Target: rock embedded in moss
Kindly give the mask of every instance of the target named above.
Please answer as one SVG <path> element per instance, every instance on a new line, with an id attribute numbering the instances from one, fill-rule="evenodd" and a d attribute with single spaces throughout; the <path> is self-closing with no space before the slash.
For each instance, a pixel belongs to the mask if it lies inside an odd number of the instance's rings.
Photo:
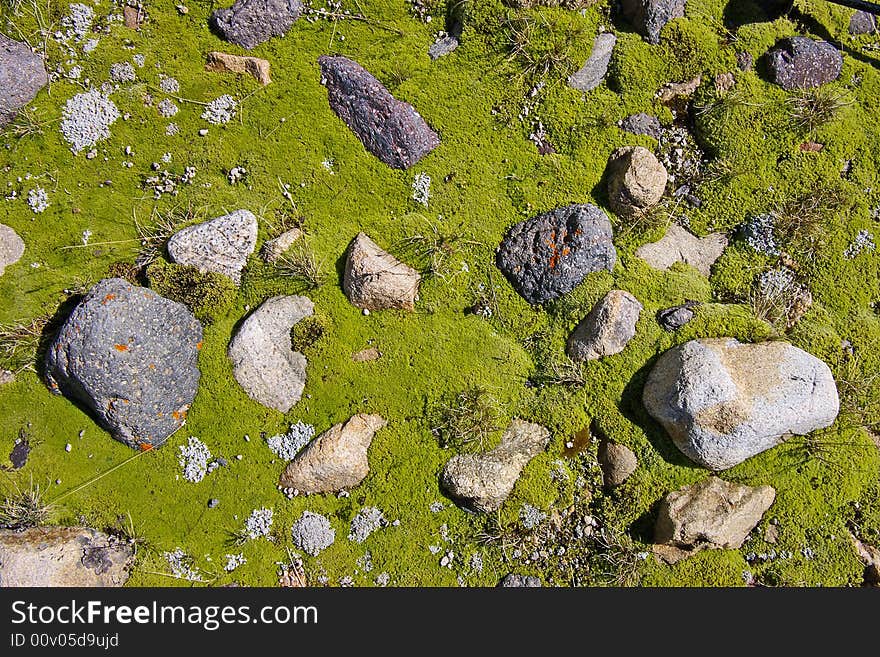
<path id="1" fill-rule="evenodd" d="M 223 39 L 249 50 L 274 37 L 283 37 L 303 12 L 303 4 L 301 0 L 237 0 L 230 8 L 218 9 L 211 16 L 209 22 Z"/>
<path id="2" fill-rule="evenodd" d="M 711 273 L 711 267 L 724 251 L 728 243 L 728 239 L 726 235 L 719 233 L 713 233 L 702 238 L 696 236 L 677 224 L 672 224 L 667 231 L 666 235 L 657 242 L 646 244 L 636 250 L 635 255 L 646 262 L 651 267 L 662 271 L 666 270 L 678 261 L 692 266 L 707 278 Z"/>
<path id="3" fill-rule="evenodd" d="M 866 11 L 857 11 L 851 16 L 848 28 L 849 34 L 854 35 L 874 34 L 876 31 L 876 24 L 874 15 Z"/>
<path id="4" fill-rule="evenodd" d="M 240 282 L 242 271 L 247 263 L 248 256 L 255 250 L 257 235 L 257 220 L 254 214 L 247 210 L 237 210 L 233 212 L 183 229 L 174 234 L 168 242 L 167 251 L 172 261 L 178 264 L 194 266 L 201 272 L 211 271 L 228 276 L 237 286 Z"/>
<path id="5" fill-rule="evenodd" d="M 356 135 L 368 151 L 392 168 L 407 169 L 415 164 L 440 144 L 440 138 L 410 104 L 398 100 L 373 76 L 357 63 L 345 57 L 324 55 L 318 59 L 322 75 L 322 81 L 327 88 L 330 107 Z"/>
<path id="6" fill-rule="evenodd" d="M 657 321 L 666 331 L 674 331 L 679 329 L 692 320 L 695 314 L 693 309 L 698 303 L 689 301 L 684 304 L 660 310 L 657 313 Z"/>
<path id="7" fill-rule="evenodd" d="M 413 310 L 421 277 L 415 269 L 401 262 L 382 249 L 364 233 L 359 233 L 350 245 L 347 253 L 343 279 L 343 290 L 353 305 L 359 308 L 370 310 L 395 309 Z"/>
<path id="8" fill-rule="evenodd" d="M 500 580 L 498 587 L 508 588 L 531 587 L 542 587 L 541 581 L 538 577 L 530 575 L 522 575 L 514 573 L 509 573 Z"/>
<path id="9" fill-rule="evenodd" d="M 615 35 L 611 33 L 599 33 L 594 40 L 590 56 L 582 67 L 568 78 L 568 83 L 572 88 L 582 91 L 590 91 L 594 89 L 604 80 L 613 52 L 617 40 Z"/>
<path id="10" fill-rule="evenodd" d="M 660 138 L 662 131 L 661 123 L 657 117 L 643 113 L 637 113 L 624 118 L 619 124 L 620 129 L 635 135 L 643 135 L 650 136 L 656 139 Z"/>
<path id="11" fill-rule="evenodd" d="M 638 466 L 638 461 L 636 456 L 629 448 L 624 445 L 614 443 L 607 439 L 603 439 L 599 445 L 597 456 L 603 475 L 603 484 L 607 489 L 615 488 L 621 485 L 634 473 Z"/>
<path id="12" fill-rule="evenodd" d="M 814 88 L 833 81 L 840 76 L 842 68 L 842 55 L 831 43 L 798 36 L 781 40 L 776 47 L 767 52 L 767 67 L 771 81 L 779 85 L 787 91 Z"/>
<path id="13" fill-rule="evenodd" d="M 476 512 L 487 513 L 498 510 L 512 491 L 524 468 L 532 459 L 546 449 L 550 439 L 550 432 L 542 425 L 515 419 L 502 436 L 500 445 L 491 451 L 480 454 L 460 454 L 452 457 L 443 468 L 440 479 L 441 487 L 462 506 Z"/>
<path id="14" fill-rule="evenodd" d="M 357 414 L 344 423 L 336 424 L 307 445 L 286 467 L 280 478 L 280 485 L 284 488 L 290 488 L 305 493 L 328 493 L 352 488 L 360 484 L 369 472 L 368 449 L 377 431 L 388 424 L 379 414 Z"/>
<path id="15" fill-rule="evenodd" d="M 29 528 L 23 531 L 0 529 L 0 586 L 9 587 L 120 587 L 127 581 L 134 559 L 133 546 L 95 529 L 84 527 L 55 527 Z"/>
<path id="16" fill-rule="evenodd" d="M 567 354 L 575 361 L 593 360 L 620 353 L 635 335 L 636 325 L 643 306 L 631 293 L 621 290 L 612 290 L 599 301 L 573 331 L 567 342 Z"/>
<path id="17" fill-rule="evenodd" d="M 291 330 L 294 325 L 313 314 L 314 306 L 308 298 L 300 296 L 276 296 L 265 301 L 244 320 L 228 347 L 228 356 L 232 364 L 234 377 L 250 397 L 264 406 L 286 413 L 299 401 L 306 383 L 306 359 L 303 354 L 292 349 Z"/>
<path id="18" fill-rule="evenodd" d="M 622 0 L 621 7 L 623 15 L 644 38 L 649 44 L 659 44 L 661 31 L 669 21 L 683 17 L 686 4 L 686 0 Z"/>
<path id="19" fill-rule="evenodd" d="M 801 435 L 832 425 L 839 411 L 838 393 L 830 368 L 821 360 L 790 344 L 778 341 L 755 344 L 743 344 L 732 338 L 693 340 L 665 352 L 655 363 L 644 386 L 643 402 L 650 415 L 661 424 L 678 448 L 698 465 L 714 470 L 724 470 L 779 444 L 790 434 Z"/>
<path id="20" fill-rule="evenodd" d="M 25 249 L 25 243 L 15 231 L 10 227 L 0 223 L 0 277 L 4 274 L 6 267 L 19 261 L 24 253 Z"/>
<path id="21" fill-rule="evenodd" d="M 509 229 L 497 252 L 496 264 L 517 292 L 532 305 L 551 301 L 573 290 L 589 273 L 613 269 L 617 255 L 613 244 L 611 223 L 603 211 L 591 204 L 577 204 L 557 208 L 515 225 Z"/>
<path id="22" fill-rule="evenodd" d="M 771 486 L 759 486 L 755 487 L 726 482 L 714 476 L 668 494 L 661 501 L 655 526 L 655 552 L 667 562 L 673 563 L 706 549 L 736 549 L 741 547 L 749 533 L 759 522 L 775 500 L 776 492 Z"/>
<path id="23" fill-rule="evenodd" d="M 0 128 L 12 121 L 18 111 L 34 100 L 37 94 L 49 81 L 42 56 L 37 54 L 25 43 L 12 40 L 0 33 Z"/>
<path id="24" fill-rule="evenodd" d="M 270 70 L 270 64 L 267 60 L 255 57 L 235 55 L 214 51 L 208 53 L 205 70 L 211 72 L 218 72 L 250 75 L 262 85 L 265 86 L 271 83 Z"/>
<path id="25" fill-rule="evenodd" d="M 638 146 L 628 146 L 616 149 L 611 155 L 607 167 L 609 206 L 619 217 L 626 218 L 637 217 L 658 203 L 664 194 L 668 178 L 667 170 L 648 149 Z"/>
<path id="26" fill-rule="evenodd" d="M 261 254 L 266 262 L 271 263 L 275 263 L 302 237 L 303 233 L 301 229 L 294 227 L 284 232 L 278 236 L 265 242 L 261 250 Z"/>
<path id="27" fill-rule="evenodd" d="M 132 447 L 158 446 L 182 426 L 197 390 L 200 375 L 197 364 L 202 338 L 202 326 L 184 305 L 167 299 L 148 289 L 133 285 L 121 279 L 104 279 L 94 286 L 69 316 L 48 348 L 45 365 L 47 381 L 52 391 L 63 394 L 85 409 L 118 440 Z"/>

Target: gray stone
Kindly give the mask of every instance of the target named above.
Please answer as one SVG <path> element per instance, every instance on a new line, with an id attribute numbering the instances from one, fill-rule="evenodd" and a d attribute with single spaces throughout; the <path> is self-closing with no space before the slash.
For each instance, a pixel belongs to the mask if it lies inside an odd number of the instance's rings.
<path id="1" fill-rule="evenodd" d="M 247 210 L 237 210 L 229 214 L 182 229 L 173 235 L 167 245 L 167 252 L 174 263 L 193 266 L 203 273 L 210 271 L 228 276 L 236 285 L 240 284 L 241 273 L 247 263 L 248 256 L 255 250 L 257 234 L 257 220 L 254 214 Z"/>
<path id="2" fill-rule="evenodd" d="M 767 66 L 771 81 L 779 85 L 786 90 L 793 90 L 814 88 L 835 80 L 839 77 L 842 69 L 842 57 L 839 51 L 830 43 L 803 37 L 792 37 L 781 40 L 774 49 L 770 50 L 767 55 Z"/>
<path id="3" fill-rule="evenodd" d="M 252 399 L 265 406 L 285 413 L 300 400 L 306 382 L 306 359 L 303 354 L 292 350 L 291 329 L 296 323 L 314 313 L 314 305 L 308 298 L 300 296 L 276 296 L 265 301 L 244 320 L 228 348 L 228 356 L 232 363 L 234 377 Z"/>
<path id="4" fill-rule="evenodd" d="M 876 24 L 874 15 L 865 11 L 856 11 L 851 17 L 848 28 L 851 35 L 857 35 L 874 34 L 876 31 Z"/>
<path id="5" fill-rule="evenodd" d="M 600 442 L 597 455 L 603 474 L 603 483 L 605 487 L 610 489 L 622 485 L 634 473 L 638 466 L 638 460 L 634 453 L 624 445 L 617 444 L 605 439 Z"/>
<path id="6" fill-rule="evenodd" d="M 348 248 L 343 279 L 343 290 L 353 305 L 360 308 L 371 310 L 394 309 L 413 310 L 420 283 L 420 276 L 416 270 L 398 260 L 383 250 L 364 233 L 359 233 Z"/>
<path id="7" fill-rule="evenodd" d="M 741 71 L 747 71 L 751 70 L 754 64 L 754 59 L 750 53 L 745 51 L 741 51 L 736 53 L 735 58 L 736 58 L 737 66 Z"/>
<path id="8" fill-rule="evenodd" d="M 657 321 L 666 331 L 674 331 L 679 329 L 692 320 L 695 314 L 693 309 L 698 303 L 689 301 L 684 304 L 660 310 L 657 313 Z"/>
<path id="9" fill-rule="evenodd" d="M 568 84 L 575 89 L 583 91 L 589 91 L 597 87 L 604 80 L 612 55 L 616 40 L 616 36 L 611 33 L 600 33 L 594 40 L 591 53 L 583 67 L 569 77 Z"/>
<path id="10" fill-rule="evenodd" d="M 511 587 L 542 587 L 541 580 L 537 577 L 529 575 L 522 575 L 513 573 L 509 573 L 501 579 L 498 586 L 506 588 Z"/>
<path id="11" fill-rule="evenodd" d="M 9 265 L 14 264 L 20 260 L 25 250 L 25 243 L 12 228 L 0 223 L 0 277 L 5 272 L 5 268 Z"/>
<path id="12" fill-rule="evenodd" d="M 687 486 L 664 497 L 660 505 L 656 522 L 654 540 L 660 550 L 654 550 L 668 562 L 672 563 L 705 549 L 736 549 L 741 547 L 749 533 L 760 521 L 775 499 L 775 490 L 768 485 L 754 487 L 726 482 L 716 477 L 710 477 L 700 482 Z"/>
<path id="13" fill-rule="evenodd" d="M 460 39 L 463 27 L 460 21 L 453 20 L 452 24 L 447 33 L 430 46 L 428 53 L 430 58 L 434 60 L 451 53 L 460 45 Z"/>
<path id="14" fill-rule="evenodd" d="M 613 243 L 611 223 L 603 211 L 591 204 L 579 204 L 560 207 L 517 224 L 510 228 L 502 242 L 496 256 L 496 264 L 517 292 L 531 304 L 545 303 L 570 292 L 590 273 L 604 270 L 612 272 L 617 256 Z"/>
<path id="15" fill-rule="evenodd" d="M 195 397 L 200 376 L 197 364 L 202 338 L 202 326 L 185 306 L 118 278 L 103 279 L 93 287 L 70 315 L 49 346 L 46 357 L 46 380 L 53 392 L 64 394 L 87 411 L 118 440 L 132 447 L 158 446 L 183 425 L 190 405 Z"/>
<path id="16" fill-rule="evenodd" d="M 225 40 L 250 50 L 273 37 L 283 37 L 302 13 L 303 5 L 302 0 L 237 0 L 230 8 L 218 9 L 211 16 L 210 23 Z"/>
<path id="17" fill-rule="evenodd" d="M 728 244 L 728 237 L 721 233 L 713 233 L 703 238 L 699 238 L 677 224 L 672 224 L 663 238 L 657 242 L 646 244 L 636 250 L 635 255 L 654 269 L 666 270 L 678 261 L 692 266 L 705 276 L 710 276 L 712 266 L 721 255 Z"/>
<path id="18" fill-rule="evenodd" d="M 732 338 L 693 340 L 669 350 L 658 359 L 648 376 L 643 392 L 643 402 L 650 415 L 662 425 L 680 450 L 699 465 L 714 470 L 729 468 L 784 441 L 788 434 L 804 435 L 833 423 L 839 411 L 838 393 L 830 368 L 814 356 L 785 342 L 775 341 L 756 344 L 743 344 Z"/>
<path id="19" fill-rule="evenodd" d="M 607 167 L 609 206 L 621 218 L 633 218 L 642 214 L 658 203 L 664 194 L 668 178 L 667 170 L 649 150 L 640 146 L 629 146 L 616 149 L 611 155 Z"/>
<path id="20" fill-rule="evenodd" d="M 82 527 L 38 527 L 22 531 L 0 530 L 0 587 L 121 587 L 128 578 L 130 569 L 133 564 L 133 549 L 130 545 L 94 529 Z"/>
<path id="21" fill-rule="evenodd" d="M 12 383 L 15 379 L 15 374 L 11 371 L 0 368 L 0 385 L 4 385 Z"/>
<path id="22" fill-rule="evenodd" d="M 647 135 L 659 140 L 662 133 L 662 125 L 657 117 L 643 113 L 638 113 L 627 117 L 620 122 L 619 127 L 623 130 L 632 134 L 639 135 Z"/>
<path id="23" fill-rule="evenodd" d="M 356 135 L 368 151 L 392 168 L 407 169 L 415 164 L 440 144 L 440 138 L 410 104 L 398 100 L 373 76 L 354 61 L 340 56 L 322 56 L 318 59 L 331 108 Z"/>
<path id="24" fill-rule="evenodd" d="M 386 426 L 387 422 L 381 416 L 373 414 L 357 414 L 344 423 L 335 425 L 308 444 L 286 467 L 280 478 L 280 485 L 285 488 L 292 488 L 304 493 L 328 493 L 353 488 L 363 481 L 369 472 L 368 450 L 377 431 Z"/>
<path id="25" fill-rule="evenodd" d="M 275 238 L 271 239 L 264 243 L 261 253 L 266 262 L 271 263 L 277 262 L 292 246 L 297 241 L 302 237 L 302 231 L 298 228 L 291 228 Z"/>
<path id="26" fill-rule="evenodd" d="M 18 111 L 32 101 L 40 90 L 49 82 L 42 56 L 34 53 L 26 43 L 15 41 L 0 34 L 0 128 L 12 120 Z"/>
<path id="27" fill-rule="evenodd" d="M 516 419 L 511 424 L 502 437 L 500 445 L 491 451 L 480 454 L 461 454 L 453 456 L 444 466 L 440 479 L 441 487 L 463 507 L 477 512 L 486 513 L 497 510 L 509 496 L 524 467 L 536 456 L 546 449 L 550 438 L 549 430 L 540 425 Z"/>
<path id="28" fill-rule="evenodd" d="M 655 44 L 659 43 L 662 28 L 670 21 L 684 16 L 686 0 L 622 0 L 621 7 L 623 15 L 644 38 L 648 43 Z"/>
<path id="29" fill-rule="evenodd" d="M 604 298 L 599 301 L 579 324 L 568 339 L 567 353 L 575 361 L 593 360 L 620 353 L 635 335 L 637 322 L 643 306 L 631 293 L 620 290 L 611 290 Z"/>

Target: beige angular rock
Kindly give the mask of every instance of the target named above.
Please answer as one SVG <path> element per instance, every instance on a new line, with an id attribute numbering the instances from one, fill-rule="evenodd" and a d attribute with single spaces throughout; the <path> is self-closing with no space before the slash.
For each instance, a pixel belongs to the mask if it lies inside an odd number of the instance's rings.
<path id="1" fill-rule="evenodd" d="M 302 231 L 298 228 L 291 228 L 280 235 L 264 243 L 261 253 L 265 261 L 269 263 L 274 263 L 280 259 L 303 235 Z"/>
<path id="2" fill-rule="evenodd" d="M 624 445 L 617 444 L 605 439 L 600 442 L 597 456 L 603 473 L 603 482 L 605 487 L 610 489 L 621 485 L 634 473 L 638 466 L 638 460 L 634 453 Z"/>
<path id="3" fill-rule="evenodd" d="M 267 60 L 250 56 L 239 56 L 215 51 L 208 53 L 205 70 L 211 72 L 220 72 L 252 75 L 263 87 L 271 82 L 270 73 L 270 64 Z"/>
<path id="4" fill-rule="evenodd" d="M 769 486 L 753 487 L 726 482 L 716 477 L 711 477 L 668 494 L 661 502 L 655 526 L 655 542 L 660 549 L 654 551 L 667 562 L 673 563 L 705 549 L 735 549 L 741 546 L 750 532 L 760 521 L 775 499 L 775 490 Z"/>
<path id="5" fill-rule="evenodd" d="M 280 477 L 280 485 L 285 488 L 291 488 L 303 493 L 323 493 L 339 491 L 355 487 L 369 474 L 368 449 L 376 432 L 388 424 L 381 416 L 373 414 L 357 414 L 344 423 L 335 425 L 308 444 L 288 465 Z"/>
<path id="6" fill-rule="evenodd" d="M 657 242 L 646 244 L 636 250 L 635 255 L 646 262 L 651 267 L 658 270 L 666 270 L 676 262 L 680 262 L 690 265 L 706 276 L 710 275 L 712 266 L 724 251 L 728 243 L 728 237 L 721 233 L 713 233 L 703 238 L 699 238 L 677 224 L 673 224 L 669 228 L 665 236 Z"/>
<path id="7" fill-rule="evenodd" d="M 575 361 L 593 360 L 620 353 L 635 334 L 636 324 L 643 306 L 632 294 L 622 290 L 612 290 L 601 300 L 592 309 L 571 334 L 567 344 L 567 353 Z"/>
<path id="8" fill-rule="evenodd" d="M 128 578 L 133 559 L 133 548 L 127 543 L 118 540 L 94 529 L 82 527 L 38 527 L 22 531 L 0 530 L 0 587 L 121 587 Z"/>
<path id="9" fill-rule="evenodd" d="M 352 354 L 352 362 L 358 363 L 371 362 L 377 360 L 381 357 L 381 353 L 376 347 L 370 347 Z"/>
<path id="10" fill-rule="evenodd" d="M 21 259 L 25 249 L 25 245 L 23 241 L 12 228 L 0 223 L 0 277 L 4 273 L 6 266 L 16 263 Z"/>
<path id="11" fill-rule="evenodd" d="M 610 157 L 607 168 L 609 203 L 612 210 L 622 218 L 636 217 L 652 207 L 662 198 L 668 179 L 667 170 L 648 149 L 640 146 L 629 146 L 616 149 Z"/>
<path id="12" fill-rule="evenodd" d="M 550 432 L 541 425 L 517 419 L 506 430 L 498 447 L 484 454 L 460 454 L 452 457 L 445 466 L 441 474 L 440 483 L 444 490 L 464 507 L 477 512 L 487 513 L 497 510 L 508 497 L 526 465 L 547 447 L 550 439 Z"/>
<path id="13" fill-rule="evenodd" d="M 343 290 L 353 305 L 367 310 L 398 309 L 413 310 L 421 277 L 416 270 L 398 260 L 383 250 L 364 233 L 359 233 L 349 247 L 344 271 Z"/>

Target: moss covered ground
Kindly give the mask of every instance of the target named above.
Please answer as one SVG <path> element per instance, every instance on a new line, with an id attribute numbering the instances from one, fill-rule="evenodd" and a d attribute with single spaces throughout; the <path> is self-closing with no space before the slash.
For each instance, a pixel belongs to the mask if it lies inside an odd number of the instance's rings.
<path id="1" fill-rule="evenodd" d="M 165 216 L 184 223 L 245 207 L 260 217 L 259 244 L 287 224 L 299 223 L 327 278 L 314 290 L 281 275 L 253 254 L 238 292 L 212 288 L 200 361 L 201 383 L 185 426 L 160 449 L 138 454 L 114 440 L 68 400 L 50 393 L 26 357 L 14 382 L 0 387 L 0 453 L 4 458 L 23 429 L 34 447 L 24 469 L 0 473 L 5 488 L 35 482 L 44 489 L 58 523 L 133 528 L 140 549 L 130 585 L 193 585 L 172 577 L 162 552 L 183 548 L 210 584 L 277 585 L 279 563 L 290 559 L 290 526 L 306 509 L 327 515 L 336 531 L 336 543 L 316 557 L 303 557 L 310 584 L 495 585 L 507 571 L 536 574 L 551 584 L 732 585 L 858 585 L 863 573 L 848 532 L 880 543 L 880 455 L 867 428 L 880 424 L 880 252 L 843 257 L 859 230 L 880 234 L 880 53 L 878 36 L 848 36 L 849 10 L 815 0 L 796 0 L 797 13 L 772 20 L 742 20 L 736 32 L 722 0 L 689 0 L 686 16 L 665 26 L 659 46 L 648 45 L 601 1 L 579 12 L 558 8 L 511 9 L 497 0 L 435 1 L 431 24 L 415 19 L 406 0 L 344 0 L 343 7 L 370 20 L 298 20 L 289 33 L 246 52 L 212 35 L 206 19 L 219 4 L 193 0 L 182 15 L 171 2 L 145 1 L 146 20 L 137 32 L 105 17 L 123 11 L 105 0 L 95 3 L 98 48 L 73 62 L 51 37 L 68 11 L 67 1 L 23 0 L 15 10 L 4 3 L 3 32 L 46 51 L 49 71 L 81 66 L 80 79 L 56 78 L 30 105 L 31 130 L 0 135 L 0 219 L 25 239 L 26 255 L 0 278 L 0 324 L 10 325 L 52 315 L 77 293 L 109 274 L 132 270 L 141 245 L 137 226 L 157 226 Z M 651 513 L 663 494 L 707 476 L 682 456 L 639 404 L 642 382 L 660 352 L 690 339 L 717 335 L 752 341 L 783 338 L 825 360 L 837 374 L 845 409 L 831 430 L 782 444 L 722 474 L 726 480 L 777 488 L 777 500 L 741 550 L 706 551 L 670 567 L 649 556 Z M 570 294 L 541 308 L 527 306 L 494 266 L 494 250 L 509 225 L 559 205 L 585 201 L 605 206 L 603 175 L 609 154 L 620 145 L 657 146 L 651 138 L 624 133 L 616 122 L 638 111 L 674 119 L 656 94 L 662 85 L 701 76 L 691 113 L 708 174 L 698 181 L 699 208 L 667 202 L 668 216 L 647 225 L 625 226 L 611 214 L 619 260 L 613 272 L 594 274 Z M 756 276 L 777 263 L 734 238 L 708 279 L 687 265 L 656 272 L 633 255 L 639 245 L 659 239 L 672 218 L 700 233 L 735 230 L 744 220 L 824 190 L 834 192 L 814 231 L 792 235 L 785 252 L 815 301 L 805 316 L 790 329 L 758 318 L 747 298 Z M 452 395 L 477 387 L 492 395 L 501 427 L 515 415 L 541 423 L 553 432 L 549 450 L 530 463 L 502 510 L 488 518 L 465 513 L 441 494 L 437 474 L 455 449 L 442 447 L 431 427 L 438 408 Z M 226 351 L 232 332 L 247 312 L 271 295 L 307 293 L 325 330 L 307 349 L 308 380 L 303 398 L 287 415 L 258 405 L 234 382 Z M 328 52 L 351 57 L 380 79 L 397 98 L 410 102 L 442 137 L 441 145 L 409 171 L 392 170 L 370 154 L 329 108 L 316 59 Z M 302 420 L 320 432 L 358 412 L 379 413 L 389 422 L 370 446 L 370 475 L 349 496 L 286 497 L 275 488 L 282 466 L 262 440 Z M 844 54 L 843 74 L 829 87 L 844 100 L 829 121 L 808 131 L 791 119 L 790 95 L 767 81 L 760 58 L 780 37 L 806 33 L 836 42 Z M 361 313 L 341 293 L 341 267 L 345 249 L 358 230 L 426 273 L 415 311 Z M 565 339 L 577 322 L 612 287 L 631 291 L 645 306 L 633 341 L 617 356 L 579 366 L 572 378 L 558 377 Z M 119 84 L 110 96 L 124 114 L 92 159 L 72 153 L 58 130 L 62 108 L 70 96 L 108 81 L 110 65 L 144 56 L 135 83 Z M 560 553 L 532 555 L 537 533 L 523 528 L 518 514 L 525 503 L 544 511 L 593 517 L 609 540 L 586 544 L 582 563 Z M 582 438 L 590 425 L 636 452 L 640 466 L 628 483 L 608 494 L 600 486 L 593 443 Z M 564 78 L 586 59 L 599 28 L 614 29 L 619 37 L 606 82 L 587 94 L 568 88 Z M 204 71 L 205 54 L 214 50 L 269 59 L 273 83 Z M 195 435 L 230 463 L 194 484 L 180 477 L 177 448 Z M 426 55 L 447 10 L 460 13 L 464 26 L 460 48 L 435 62 Z M 351 518 L 370 505 L 395 522 L 359 544 L 347 540 Z M 674 334 L 659 327 L 654 312 L 687 299 L 704 302 L 693 321 Z M 252 509 L 274 509 L 273 534 L 238 545 L 231 542 Z M 196 177 L 157 199 L 146 180 L 168 152 L 164 167 L 179 177 L 192 166 Z M 240 101 L 236 119 L 225 125 L 207 125 L 200 105 L 224 94 Z M 176 117 L 159 116 L 161 75 L 179 80 Z M 427 173 L 432 182 L 427 207 L 412 200 L 414 175 Z M 546 552 L 577 544 L 564 528 L 554 533 L 544 526 Z M 154 264 L 152 283 L 170 294 L 177 271 Z M 712 78 L 733 70 L 736 93 L 719 99 Z M 556 153 L 541 155 L 530 138 L 540 121 Z M 49 207 L 36 215 L 25 200 L 37 186 L 48 192 Z M 351 355 L 373 345 L 383 354 L 374 362 L 353 362 Z M 735 53 L 745 51 L 759 63 L 750 72 L 737 70 Z M 241 552 L 248 562 L 227 574 L 224 555 Z M 234 166 L 248 174 L 234 185 L 226 177 Z M 775 544 L 765 540 L 770 522 L 779 530 Z M 824 145 L 817 153 L 800 148 L 807 140 Z M 450 568 L 439 564 L 448 551 L 455 552 Z M 492 312 L 466 312 L 479 301 Z"/>

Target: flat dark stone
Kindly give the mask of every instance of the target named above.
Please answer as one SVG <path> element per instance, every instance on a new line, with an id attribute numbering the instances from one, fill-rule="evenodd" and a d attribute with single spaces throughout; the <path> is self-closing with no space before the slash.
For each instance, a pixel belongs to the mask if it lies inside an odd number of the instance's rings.
<path id="1" fill-rule="evenodd" d="M 658 118 L 654 116 L 643 113 L 638 113 L 629 116 L 622 120 L 620 124 L 621 129 L 631 134 L 640 135 L 647 135 L 659 140 L 662 133 L 662 127 Z"/>
<path id="2" fill-rule="evenodd" d="M 42 56 L 34 53 L 27 44 L 10 39 L 0 33 L 0 128 L 12 120 L 18 111 L 32 101 L 40 90 L 49 82 Z"/>
<path id="3" fill-rule="evenodd" d="M 670 20 L 683 17 L 686 4 L 686 0 L 621 0 L 621 9 L 624 17 L 631 23 L 638 33 L 642 35 L 648 43 L 655 44 L 659 43 L 661 30 Z"/>
<path id="4" fill-rule="evenodd" d="M 20 469 L 26 464 L 31 448 L 28 440 L 24 439 L 15 443 L 9 457 L 9 459 L 12 464 L 13 469 Z"/>
<path id="5" fill-rule="evenodd" d="M 210 19 L 210 23 L 223 39 L 250 50 L 273 37 L 280 37 L 285 35 L 294 23 L 302 14 L 303 4 L 301 0 L 238 0 L 229 8 L 215 10 Z"/>
<path id="6" fill-rule="evenodd" d="M 340 56 L 321 56 L 318 60 L 331 107 L 360 140 L 368 151 L 393 168 L 408 169 L 439 145 L 440 138 L 410 104 L 398 100 L 373 76 L 354 61 Z"/>
<path id="7" fill-rule="evenodd" d="M 677 330 L 692 320 L 695 314 L 693 308 L 697 306 L 697 302 L 688 301 L 684 304 L 660 310 L 657 313 L 657 321 L 663 328 L 669 331 Z"/>
<path id="8" fill-rule="evenodd" d="M 612 227 L 606 214 L 596 206 L 587 203 L 560 207 L 513 226 L 502 241 L 496 256 L 496 263 L 518 293 L 531 304 L 538 304 L 553 300 L 571 291 L 590 273 L 603 270 L 611 271 L 616 261 L 616 251 L 612 241 Z"/>
<path id="9" fill-rule="evenodd" d="M 780 41 L 775 48 L 767 53 L 767 65 L 771 80 L 786 90 L 792 90 L 814 88 L 837 79 L 842 70 L 842 57 L 839 51 L 830 43 L 803 37 L 792 37 Z"/>

